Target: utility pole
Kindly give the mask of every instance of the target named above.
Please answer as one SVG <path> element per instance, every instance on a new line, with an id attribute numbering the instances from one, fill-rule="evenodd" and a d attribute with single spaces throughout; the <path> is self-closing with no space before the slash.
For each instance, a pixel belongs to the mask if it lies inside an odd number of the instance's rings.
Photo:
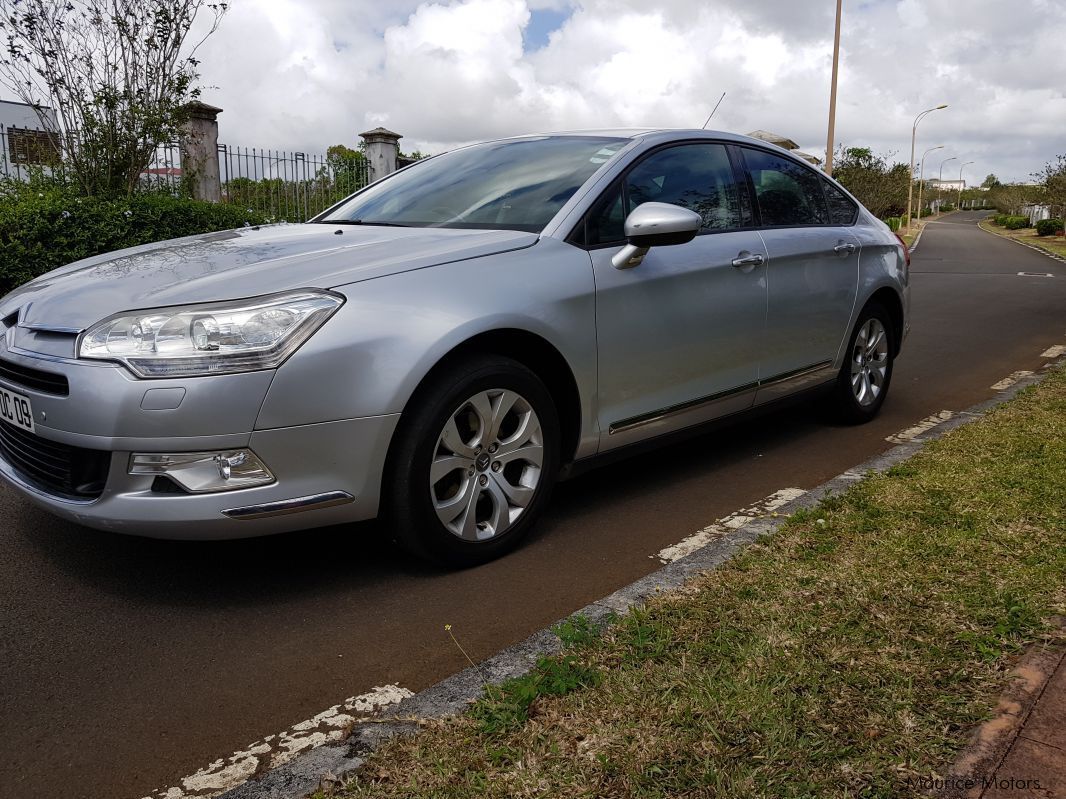
<path id="1" fill-rule="evenodd" d="M 842 6 L 842 0 L 837 0 L 836 9 L 834 44 L 831 85 L 825 170 L 825 174 L 832 176 L 835 130 L 836 101 L 837 95 Z"/>

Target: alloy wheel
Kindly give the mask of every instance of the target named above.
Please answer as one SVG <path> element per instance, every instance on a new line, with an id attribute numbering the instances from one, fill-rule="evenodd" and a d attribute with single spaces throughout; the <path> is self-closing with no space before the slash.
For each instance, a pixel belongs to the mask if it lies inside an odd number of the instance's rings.
<path id="1" fill-rule="evenodd" d="M 853 344 L 851 355 L 851 382 L 853 394 L 860 406 L 867 407 L 876 402 L 884 387 L 887 377 L 889 362 L 889 345 L 885 327 L 878 318 L 870 318 L 860 328 Z"/>
<path id="2" fill-rule="evenodd" d="M 470 542 L 486 541 L 502 534 L 522 516 L 533 497 L 540 480 L 544 456 L 544 442 L 540 421 L 531 404 L 517 392 L 503 389 L 490 389 L 471 396 L 449 415 L 438 438 L 430 466 L 429 482 L 433 506 L 439 520 L 453 535 Z"/>

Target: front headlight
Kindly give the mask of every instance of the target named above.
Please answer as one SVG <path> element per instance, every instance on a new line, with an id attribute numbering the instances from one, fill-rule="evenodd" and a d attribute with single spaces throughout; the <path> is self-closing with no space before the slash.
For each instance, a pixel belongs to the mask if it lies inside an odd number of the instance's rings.
<path id="1" fill-rule="evenodd" d="M 141 378 L 193 376 L 251 371 L 278 367 L 343 304 L 343 297 L 324 291 L 305 290 L 297 292 L 238 301 L 155 309 L 119 315 L 104 320 L 82 334 L 78 347 L 78 357 L 122 362 Z"/>

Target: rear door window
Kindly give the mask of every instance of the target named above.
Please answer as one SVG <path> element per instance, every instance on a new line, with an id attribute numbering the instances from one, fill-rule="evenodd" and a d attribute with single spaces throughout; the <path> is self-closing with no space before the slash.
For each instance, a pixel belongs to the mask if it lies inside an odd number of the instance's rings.
<path id="1" fill-rule="evenodd" d="M 827 225 L 830 219 L 825 196 L 821 188 L 822 179 L 811 171 L 788 158 L 765 151 L 748 148 L 741 148 L 746 166 L 753 185 L 763 227 Z"/>

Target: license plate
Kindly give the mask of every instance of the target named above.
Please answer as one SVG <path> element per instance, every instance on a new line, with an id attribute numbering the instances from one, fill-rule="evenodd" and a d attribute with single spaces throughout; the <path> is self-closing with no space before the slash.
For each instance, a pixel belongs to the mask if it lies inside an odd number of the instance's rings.
<path id="1" fill-rule="evenodd" d="M 31 402 L 27 397 L 0 387 L 0 420 L 6 422 L 30 432 L 35 432 Z"/>

